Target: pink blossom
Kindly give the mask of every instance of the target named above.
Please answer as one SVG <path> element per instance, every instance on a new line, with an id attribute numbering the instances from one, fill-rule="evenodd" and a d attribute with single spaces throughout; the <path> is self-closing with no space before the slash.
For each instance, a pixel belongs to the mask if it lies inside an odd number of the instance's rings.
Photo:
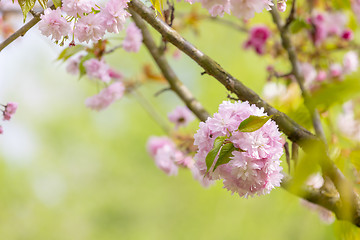
<path id="1" fill-rule="evenodd" d="M 342 134 L 343 134 L 349 138 L 357 142 L 360 142 L 360 120 L 359 120 L 355 118 L 354 107 L 353 103 L 351 101 L 347 102 L 343 105 L 343 111 L 338 117 L 337 122 L 338 128 Z"/>
<path id="2" fill-rule="evenodd" d="M 142 43 L 142 39 L 143 39 L 141 31 L 136 25 L 135 23 L 131 22 L 126 30 L 126 36 L 123 42 L 123 49 L 128 52 L 138 52 Z"/>
<path id="3" fill-rule="evenodd" d="M 80 61 L 83 56 L 81 55 L 79 56 L 73 57 L 68 60 L 67 63 L 66 69 L 68 73 L 75 75 L 77 75 L 79 72 L 79 65 Z"/>
<path id="4" fill-rule="evenodd" d="M 350 51 L 346 53 L 343 60 L 343 69 L 344 73 L 349 74 L 353 72 L 357 71 L 357 70 L 359 66 L 359 61 L 357 53 L 354 51 Z"/>
<path id="5" fill-rule="evenodd" d="M 199 0 L 200 3 L 201 1 L 202 6 L 208 10 L 212 17 L 213 16 L 223 16 L 225 12 L 229 14 L 230 14 L 230 1 L 228 0 Z"/>
<path id="6" fill-rule="evenodd" d="M 61 12 L 60 8 L 56 9 L 57 10 L 52 10 L 49 8 L 45 10 L 43 15 L 40 16 L 41 20 L 39 23 L 39 29 L 43 35 L 47 36 L 48 38 L 51 34 L 53 40 L 60 41 L 63 37 L 68 36 L 71 31 L 71 26 L 69 22 L 67 22 L 67 20 L 61 16 Z"/>
<path id="7" fill-rule="evenodd" d="M 315 80 L 319 82 L 324 82 L 322 81 L 326 80 L 327 76 L 327 72 L 323 70 L 322 70 L 318 71 L 318 72 Z"/>
<path id="8" fill-rule="evenodd" d="M 84 62 L 84 66 L 87 74 L 90 79 L 102 79 L 100 80 L 107 83 L 110 82 L 111 78 L 109 74 L 110 68 L 105 62 L 104 60 L 99 60 L 94 58 Z"/>
<path id="9" fill-rule="evenodd" d="M 3 134 L 3 128 L 0 124 L 0 134 Z"/>
<path id="10" fill-rule="evenodd" d="M 263 11 L 264 9 L 269 10 L 271 10 L 271 6 L 273 6 L 274 5 L 271 0 L 230 0 L 230 9 L 233 15 L 239 18 L 241 18 L 247 20 L 254 17 L 255 13 L 259 13 Z"/>
<path id="11" fill-rule="evenodd" d="M 265 52 L 265 48 L 267 39 L 270 37 L 271 33 L 269 29 L 264 25 L 265 26 L 257 26 L 253 27 L 250 31 L 249 37 L 245 44 L 244 43 L 244 48 L 248 48 L 251 47 L 260 55 L 264 54 Z"/>
<path id="12" fill-rule="evenodd" d="M 104 26 L 102 25 L 101 16 L 100 14 L 88 14 L 90 15 L 82 16 L 75 25 L 74 34 L 77 39 L 81 42 L 87 42 L 87 43 L 91 40 L 95 42 L 101 39 L 104 35 L 106 30 Z"/>
<path id="13" fill-rule="evenodd" d="M 148 139 L 146 147 L 148 152 L 152 157 L 155 157 L 156 154 L 159 149 L 167 145 L 170 146 L 175 149 L 175 145 L 171 139 L 167 137 L 159 137 L 153 136 Z"/>
<path id="14" fill-rule="evenodd" d="M 194 116 L 190 110 L 186 107 L 177 106 L 173 111 L 168 114 L 168 117 L 171 122 L 175 123 L 175 127 L 177 128 L 181 126 L 185 126 L 195 119 Z"/>
<path id="15" fill-rule="evenodd" d="M 346 24 L 348 20 L 347 19 L 346 15 L 341 12 L 328 12 L 324 13 L 315 13 L 310 20 L 314 27 L 313 42 L 314 40 L 315 45 L 319 45 L 320 44 L 329 37 L 333 36 L 337 36 L 342 37 L 343 32 L 344 34 Z"/>
<path id="16" fill-rule="evenodd" d="M 9 121 L 10 120 L 12 115 L 5 111 L 3 113 L 3 120 L 5 121 Z"/>
<path id="17" fill-rule="evenodd" d="M 194 136 L 194 144 L 198 146 L 198 150 L 195 156 L 196 164 L 201 174 L 210 180 L 223 179 L 224 187 L 233 193 L 235 192 L 244 197 L 267 194 L 274 188 L 279 186 L 283 176 L 281 172 L 280 159 L 283 153 L 281 133 L 279 132 L 276 124 L 270 119 L 264 126 L 257 131 L 244 133 L 237 130 L 241 122 L 251 115 L 260 116 L 265 116 L 264 110 L 257 107 L 246 102 L 238 102 L 232 103 L 228 101 L 224 101 L 219 107 L 219 112 L 214 114 L 213 118 L 208 118 L 205 123 L 200 123 L 200 128 Z M 228 136 L 227 141 L 232 142 L 235 148 L 244 150 L 245 152 L 234 150 L 232 153 L 231 161 L 218 167 L 215 171 L 212 171 L 213 166 L 205 176 L 206 168 L 205 158 L 212 148 L 215 140 L 219 136 Z M 218 157 L 216 157 L 213 164 L 215 164 Z"/>
<path id="18" fill-rule="evenodd" d="M 198 181 L 202 186 L 206 188 L 215 183 L 214 182 L 214 181 L 204 177 L 199 170 L 195 165 L 193 165 L 189 167 L 190 170 L 194 179 Z"/>
<path id="19" fill-rule="evenodd" d="M 276 82 L 269 82 L 267 83 L 266 83 L 263 89 L 263 95 L 264 99 L 271 101 L 272 101 L 285 95 L 287 91 L 286 85 Z"/>
<path id="20" fill-rule="evenodd" d="M 305 86 L 309 87 L 312 84 L 316 78 L 317 74 L 316 70 L 313 66 L 312 64 L 308 63 L 304 62 L 306 63 L 300 63 L 300 69 L 304 77 L 305 82 Z"/>
<path id="21" fill-rule="evenodd" d="M 330 65 L 330 73 L 331 77 L 336 78 L 340 77 L 342 75 L 343 71 L 343 70 L 341 65 L 337 63 L 334 63 Z"/>
<path id="22" fill-rule="evenodd" d="M 178 171 L 178 167 L 175 163 L 176 159 L 176 157 L 174 154 L 174 149 L 171 147 L 167 145 L 163 146 L 165 147 L 160 148 L 157 152 L 155 156 L 155 162 L 156 166 L 164 172 L 169 176 L 173 175 L 177 175 Z"/>
<path id="23" fill-rule="evenodd" d="M 100 15 L 101 13 L 102 20 L 104 25 L 108 32 L 117 33 L 124 28 L 124 25 L 127 17 L 131 16 L 130 15 L 126 10 L 128 1 L 130 0 L 109 0 L 106 4 L 105 8 L 101 10 Z"/>
<path id="24" fill-rule="evenodd" d="M 93 96 L 86 99 L 85 104 L 88 107 L 94 110 L 100 111 L 106 108 L 110 105 L 115 101 L 119 99 L 123 96 L 125 89 L 125 88 L 122 82 L 116 82 L 105 88 L 98 94 Z"/>
<path id="25" fill-rule="evenodd" d="M 286 0 L 278 0 L 277 3 L 277 7 L 278 11 L 283 12 L 287 11 L 286 10 Z"/>
<path id="26" fill-rule="evenodd" d="M 11 115 L 15 114 L 18 106 L 18 104 L 13 102 L 10 102 L 6 105 L 5 110 L 6 112 Z"/>
<path id="27" fill-rule="evenodd" d="M 91 1 L 87 0 L 63 0 L 62 9 L 65 12 L 70 16 L 75 17 L 82 17 L 84 13 L 90 13 L 92 10 L 92 8 L 95 8 L 95 4 Z"/>
<path id="28" fill-rule="evenodd" d="M 360 22 L 360 0 L 351 0 L 351 4 L 352 8 L 353 11 L 355 16 L 357 17 L 357 21 Z"/>
<path id="29" fill-rule="evenodd" d="M 345 30 L 342 34 L 342 36 L 341 36 L 343 39 L 348 41 L 353 40 L 353 32 L 350 30 Z"/>

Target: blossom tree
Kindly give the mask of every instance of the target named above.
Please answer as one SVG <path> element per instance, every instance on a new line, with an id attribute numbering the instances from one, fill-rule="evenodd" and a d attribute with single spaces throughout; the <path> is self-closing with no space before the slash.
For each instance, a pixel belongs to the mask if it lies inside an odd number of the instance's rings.
<path id="1" fill-rule="evenodd" d="M 144 107 L 164 130 L 165 136 L 150 136 L 146 148 L 158 168 L 170 176 L 177 175 L 179 167 L 190 170 L 195 180 L 207 188 L 218 180 L 222 181 L 223 187 L 231 193 L 246 198 L 270 194 L 274 188 L 281 187 L 302 199 L 304 206 L 319 212 L 322 218 L 330 223 L 334 217 L 351 223 L 356 227 L 360 227 L 360 201 L 359 197 L 360 161 L 360 117 L 358 108 L 360 88 L 358 69 L 359 44 L 356 40 L 357 28 L 360 18 L 360 0 L 343 1 L 249 0 L 185 1 L 196 6 L 197 2 L 210 13 L 202 16 L 196 9 L 192 12 L 177 14 L 175 2 L 156 0 L 145 2 L 138 0 L 112 0 L 97 2 L 89 0 L 38 0 L 18 0 L 18 3 L 1 2 L 2 17 L 0 27 L 5 40 L 0 44 L 1 51 L 37 24 L 40 33 L 64 48 L 57 59 L 66 63 L 69 74 L 85 77 L 102 88 L 98 93 L 85 99 L 85 106 L 100 112 L 129 93 L 140 97 Z M 181 33 L 188 29 L 200 31 L 195 24 L 209 18 L 246 35 L 247 39 L 241 46 L 244 51 L 253 51 L 259 58 L 268 57 L 268 68 L 260 70 L 267 73 L 267 80 L 261 97 L 224 69 L 213 59 L 182 37 Z M 203 69 L 202 75 L 209 75 L 229 92 L 219 107 L 217 112 L 211 115 L 177 76 L 168 61 L 168 57 L 178 58 L 180 54 L 185 54 Z M 162 74 L 155 74 L 150 68 L 144 68 L 142 77 L 136 76 L 127 79 L 120 71 L 107 63 L 106 56 L 120 48 L 136 54 L 142 45 L 146 48 Z M 136 89 L 151 82 L 165 82 L 167 86 L 155 95 L 171 90 L 180 98 L 184 106 L 177 106 L 168 115 L 168 122 L 161 118 L 147 101 L 139 95 Z M 34 17 L 11 34 L 5 30 L 11 27 L 4 17 L 9 9 L 21 10 L 25 19 L 29 13 Z M 10 120 L 18 105 L 11 102 L 3 106 L 3 120 Z M 185 135 L 181 130 L 196 118 L 200 121 L 198 131 Z M 272 22 L 253 23 L 252 19 L 257 15 L 270 15 Z M 120 45 L 115 45 L 110 34 L 125 34 Z M 231 20 L 225 19 L 225 15 L 235 16 Z"/>

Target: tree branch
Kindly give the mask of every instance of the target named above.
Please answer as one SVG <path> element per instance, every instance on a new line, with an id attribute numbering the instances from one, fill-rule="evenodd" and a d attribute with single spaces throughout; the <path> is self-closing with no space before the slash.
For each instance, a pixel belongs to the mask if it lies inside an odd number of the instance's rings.
<path id="1" fill-rule="evenodd" d="M 289 60 L 292 66 L 292 72 L 301 90 L 303 98 L 304 98 L 304 102 L 310 113 L 315 131 L 317 136 L 319 136 L 324 142 L 326 145 L 326 140 L 324 132 L 321 123 L 320 117 L 318 112 L 313 106 L 310 101 L 310 95 L 304 85 L 304 77 L 300 69 L 300 67 L 295 50 L 291 42 L 289 35 L 288 28 L 283 25 L 281 18 L 278 12 L 274 6 L 272 6 L 272 10 L 270 12 L 272 16 L 274 22 L 279 30 L 282 42 L 283 48 L 287 51 Z"/>
<path id="2" fill-rule="evenodd" d="M 200 51 L 160 19 L 156 17 L 154 11 L 148 8 L 138 0 L 132 0 L 129 4 L 129 9 L 135 12 L 161 34 L 163 38 L 170 42 L 200 65 L 207 73 L 215 78 L 221 83 L 230 91 L 236 94 L 240 100 L 247 101 L 263 108 L 275 120 L 281 130 L 287 135 L 290 140 L 299 144 L 306 151 L 311 152 L 314 148 L 323 156 L 320 163 L 325 174 L 331 178 L 341 195 L 349 197 L 342 199 L 342 210 L 348 205 L 352 207 L 347 211 L 341 211 L 337 214 L 339 218 L 350 221 L 360 228 L 360 210 L 358 197 L 351 187 L 352 186 L 341 173 L 330 159 L 327 153 L 327 149 L 323 141 L 296 123 L 285 114 L 272 107 L 258 96 L 255 92 L 245 86 L 238 80 L 225 71 L 220 65 Z M 296 65 L 294 73 L 301 75 L 297 65 Z"/>
<path id="3" fill-rule="evenodd" d="M 140 28 L 142 32 L 144 45 L 146 46 L 151 55 L 169 84 L 171 89 L 181 98 L 186 105 L 201 121 L 205 121 L 209 116 L 208 112 L 204 109 L 200 102 L 198 102 L 189 90 L 178 78 L 168 63 L 164 55 L 159 52 L 159 48 L 156 45 L 154 41 L 143 20 L 133 11 L 129 9 L 133 19 L 138 28 Z"/>
<path id="4" fill-rule="evenodd" d="M 14 33 L 6 39 L 0 44 L 0 52 L 11 43 L 21 36 L 22 37 L 33 27 L 41 20 L 40 16 L 44 13 L 44 11 L 38 12 L 40 13 L 35 13 L 35 12 L 31 10 L 31 12 L 30 12 L 34 17 L 28 22 L 19 29 Z M 55 9 L 54 5 L 53 5 L 49 7 L 52 9 Z"/>

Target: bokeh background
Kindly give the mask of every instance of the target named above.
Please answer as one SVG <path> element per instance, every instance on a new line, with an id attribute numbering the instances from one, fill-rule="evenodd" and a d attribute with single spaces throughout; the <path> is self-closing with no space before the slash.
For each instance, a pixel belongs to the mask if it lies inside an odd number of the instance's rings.
<path id="1" fill-rule="evenodd" d="M 19 102 L 18 112 L 11 121 L 3 124 L 5 133 L 0 138 L 0 240 L 59 240 L 168 239 L 264 239 L 271 240 L 290 239 L 294 240 L 344 239 L 338 232 L 347 225 L 337 221 L 329 225 L 322 222 L 316 212 L 312 212 L 301 205 L 298 198 L 279 188 L 266 196 L 244 199 L 223 190 L 220 182 L 208 189 L 202 188 L 198 182 L 194 181 L 189 171 L 182 170 L 177 177 L 169 177 L 157 169 L 144 147 L 150 135 L 164 135 L 160 127 L 147 114 L 132 96 L 126 96 L 104 111 L 96 113 L 84 107 L 84 100 L 98 91 L 97 86 L 86 79 L 70 75 L 64 70 L 67 65 L 55 60 L 62 49 L 38 32 L 37 27 L 0 53 L 0 103 Z M 246 35 L 214 21 L 203 21 L 198 27 L 199 35 L 189 30 L 182 33 L 187 39 L 217 61 L 227 70 L 260 95 L 266 79 L 266 67 L 270 59 L 258 56 L 242 48 Z M 215 112 L 219 104 L 226 99 L 228 93 L 223 86 L 209 76 L 199 74 L 203 71 L 184 54 L 177 61 L 169 55 L 169 61 L 180 78 L 211 113 Z M 127 77 L 131 78 L 138 75 L 144 64 L 153 63 L 146 50 L 143 46 L 139 54 L 130 54 L 120 49 L 107 57 L 108 62 Z M 159 83 L 150 83 L 140 87 L 139 91 L 155 106 L 163 117 L 176 106 L 182 104 L 174 93 L 166 92 L 155 98 L 154 93 L 166 86 Z M 187 4 L 176 3 L 178 12 L 189 12 L 191 8 Z M 265 13 L 255 18 L 253 22 L 270 21 L 269 14 Z M 197 120 L 183 132 L 194 132 L 199 124 Z M 121 41 L 123 34 L 110 37 L 115 45 Z"/>

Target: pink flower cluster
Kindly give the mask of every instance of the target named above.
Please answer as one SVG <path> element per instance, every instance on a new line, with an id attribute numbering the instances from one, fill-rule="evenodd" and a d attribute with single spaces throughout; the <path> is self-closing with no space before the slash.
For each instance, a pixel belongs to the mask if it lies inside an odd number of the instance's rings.
<path id="1" fill-rule="evenodd" d="M 352 40 L 352 34 L 351 30 L 345 28 L 348 20 L 345 14 L 341 12 L 318 12 L 311 17 L 308 21 L 313 25 L 315 30 L 312 34 L 313 41 L 315 45 L 319 45 L 325 41 L 328 38 L 332 36 L 337 36 L 343 39 L 348 40 Z"/>
<path id="2" fill-rule="evenodd" d="M 182 151 L 178 150 L 174 142 L 170 138 L 166 137 L 158 137 L 152 136 L 154 137 L 150 137 L 147 143 L 147 150 L 150 155 L 154 160 L 157 167 L 169 176 L 176 175 L 178 174 L 178 168 L 181 167 L 190 169 L 194 178 L 201 183 L 202 186 L 207 187 L 211 185 L 212 181 L 208 179 L 204 179 L 201 175 L 197 168 L 195 167 L 195 163 L 192 157 L 185 155 Z"/>
<path id="3" fill-rule="evenodd" d="M 86 99 L 85 104 L 88 107 L 94 110 L 100 111 L 106 108 L 110 105 L 115 101 L 122 98 L 123 94 L 124 94 L 125 88 L 124 84 L 121 82 L 117 82 L 113 83 L 107 87 L 101 90 L 99 94 L 93 96 Z"/>
<path id="4" fill-rule="evenodd" d="M 39 24 L 39 29 L 46 37 L 51 35 L 53 40 L 58 41 L 67 37 L 72 34 L 74 35 L 77 40 L 81 42 L 98 41 L 105 35 L 106 31 L 113 33 L 117 33 L 123 29 L 126 19 L 130 15 L 126 10 L 127 4 L 130 0 L 109 0 L 103 8 L 99 8 L 95 3 L 89 0 L 63 0 L 62 8 L 57 8 L 56 10 L 46 9 Z"/>
<path id="5" fill-rule="evenodd" d="M 7 105 L 3 105 L 4 109 L 3 111 L 2 109 L 3 115 L 3 120 L 5 121 L 9 121 L 16 112 L 17 108 L 18 108 L 18 104 L 13 102 L 9 102 Z M 3 132 L 3 129 L 1 125 L 0 126 L 0 134 L 4 133 Z"/>
<path id="6" fill-rule="evenodd" d="M 343 105 L 343 111 L 338 117 L 337 122 L 338 128 L 342 134 L 343 134 L 349 138 L 357 142 L 360 142 L 360 119 L 356 119 L 355 112 L 354 103 L 351 101 L 347 102 Z"/>
<path id="7" fill-rule="evenodd" d="M 189 123 L 195 119 L 194 116 L 190 110 L 186 107 L 177 106 L 173 111 L 168 114 L 168 118 L 171 122 L 175 123 L 175 128 L 188 125 Z"/>
<path id="8" fill-rule="evenodd" d="M 254 48 L 257 54 L 262 55 L 265 53 L 265 48 L 267 39 L 270 37 L 271 33 L 271 31 L 264 25 L 260 25 L 262 26 L 257 26 L 253 27 L 250 31 L 248 40 L 245 42 L 244 47 L 245 49 L 250 48 Z"/>
<path id="9" fill-rule="evenodd" d="M 143 38 L 142 35 L 141 30 L 137 27 L 135 23 L 131 22 L 126 30 L 126 36 L 122 44 L 123 44 L 123 49 L 128 52 L 138 52 L 142 43 Z"/>
<path id="10" fill-rule="evenodd" d="M 194 136 L 195 140 L 194 144 L 198 146 L 198 151 L 195 156 L 196 164 L 203 176 L 211 180 L 223 179 L 224 187 L 233 193 L 237 193 L 242 197 L 267 194 L 274 188 L 279 186 L 283 176 L 279 160 L 283 153 L 283 145 L 281 135 L 275 122 L 271 120 L 267 121 L 261 128 L 253 132 L 239 132 L 238 128 L 241 122 L 248 118 L 250 115 L 259 116 L 266 116 L 263 109 L 259 109 L 255 105 L 251 105 L 247 102 L 236 102 L 224 101 L 219 107 L 218 113 L 215 113 L 212 118 L 209 117 L 205 122 L 200 122 L 200 128 Z M 215 139 L 220 136 L 227 136 L 227 141 L 233 143 L 234 147 L 243 151 L 233 150 L 230 162 L 221 165 L 213 172 L 213 168 L 218 158 L 217 155 L 210 170 L 207 174 L 206 157 L 213 147 Z"/>
<path id="11" fill-rule="evenodd" d="M 283 12 L 287 11 L 286 10 L 286 4 L 287 0 L 277 0 L 277 7 L 278 11 Z"/>
<path id="12" fill-rule="evenodd" d="M 305 83 L 305 87 L 311 88 L 315 81 L 320 82 L 330 78 L 337 79 L 341 79 L 345 76 L 352 73 L 357 71 L 359 67 L 359 63 L 358 54 L 354 51 L 348 51 L 344 56 L 342 64 L 338 63 L 333 63 L 330 65 L 328 70 L 320 69 L 322 70 L 317 71 L 313 65 L 309 63 L 300 63 L 300 69 L 304 75 Z"/>
<path id="13" fill-rule="evenodd" d="M 271 0 L 188 0 L 189 3 L 200 2 L 204 8 L 206 8 L 212 16 L 223 16 L 225 12 L 233 15 L 240 18 L 247 20 L 254 17 L 255 13 L 260 13 L 265 9 L 270 10 L 272 5 L 274 5 Z"/>
<path id="14" fill-rule="evenodd" d="M 91 79 L 97 79 L 104 83 L 109 84 L 107 87 L 100 91 L 100 93 L 86 99 L 85 105 L 91 109 L 99 111 L 105 109 L 115 101 L 122 98 L 125 91 L 125 85 L 120 81 L 123 77 L 121 74 L 112 69 L 109 65 L 105 63 L 104 59 L 99 59 L 93 58 L 88 60 L 83 63 L 87 76 Z M 69 59 L 68 64 L 66 68 L 68 72 L 75 75 L 79 73 L 79 68 L 80 62 L 83 56 L 80 54 Z M 110 82 L 113 81 L 113 83 Z"/>

